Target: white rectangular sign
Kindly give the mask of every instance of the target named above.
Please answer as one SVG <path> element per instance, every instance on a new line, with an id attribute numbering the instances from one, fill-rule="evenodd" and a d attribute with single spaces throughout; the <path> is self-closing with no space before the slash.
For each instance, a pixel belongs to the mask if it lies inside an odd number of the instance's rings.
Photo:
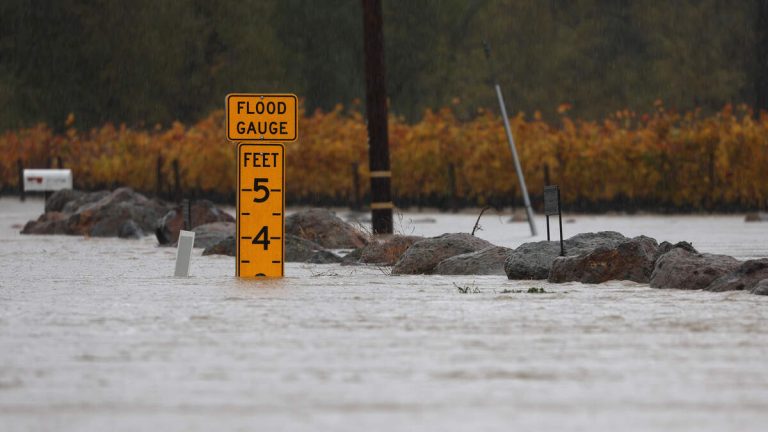
<path id="1" fill-rule="evenodd" d="M 24 191 L 54 191 L 73 188 L 73 179 L 71 169 L 25 169 L 23 173 Z"/>

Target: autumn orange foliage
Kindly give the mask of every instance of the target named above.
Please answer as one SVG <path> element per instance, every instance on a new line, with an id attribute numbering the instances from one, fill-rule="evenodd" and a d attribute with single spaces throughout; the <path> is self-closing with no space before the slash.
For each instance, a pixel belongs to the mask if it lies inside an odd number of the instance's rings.
<path id="1" fill-rule="evenodd" d="M 535 114 L 530 120 L 522 114 L 510 119 L 530 192 L 536 198 L 542 193 L 546 166 L 552 183 L 561 184 L 565 205 L 573 209 L 593 209 L 604 203 L 682 210 L 751 208 L 764 206 L 768 197 L 768 116 L 755 121 L 746 107 L 726 107 L 714 115 L 704 116 L 698 111 L 683 114 L 667 110 L 660 102 L 653 113 L 638 115 L 628 110 L 615 113 L 601 122 L 570 119 L 567 104 L 557 109 L 561 116 L 557 124 L 548 123 Z M 16 160 L 21 159 L 26 167 L 46 167 L 49 157 L 61 156 L 66 167 L 73 168 L 76 188 L 95 189 L 124 185 L 152 194 L 156 189 L 156 173 L 159 156 L 166 190 L 171 179 L 171 161 L 179 160 L 183 191 L 232 198 L 235 181 L 234 144 L 225 141 L 223 111 L 217 111 L 192 126 L 175 123 L 165 129 L 143 130 L 108 124 L 88 131 L 77 130 L 68 118 L 69 130 L 58 135 L 45 125 L 0 134 L 0 187 L 7 190 L 16 188 Z M 426 112 L 421 122 L 409 124 L 397 117 L 390 119 L 390 140 L 395 203 L 445 203 L 453 197 L 464 204 L 475 205 L 520 203 L 520 194 L 500 117 L 490 112 L 480 112 L 473 120 L 459 121 L 450 108 Z M 353 164 L 358 163 L 363 195 L 367 186 L 367 137 L 364 119 L 359 112 L 349 112 L 340 106 L 331 111 L 301 115 L 299 141 L 286 144 L 287 187 L 289 202 L 351 202 Z"/>

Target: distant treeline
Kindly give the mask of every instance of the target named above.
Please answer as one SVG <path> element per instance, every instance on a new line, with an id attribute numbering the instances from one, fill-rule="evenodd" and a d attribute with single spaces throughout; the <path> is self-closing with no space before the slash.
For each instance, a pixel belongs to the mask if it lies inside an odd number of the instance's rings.
<path id="1" fill-rule="evenodd" d="M 659 211 L 730 211 L 765 208 L 768 197 L 768 184 L 765 180 L 768 164 L 768 113 L 756 121 L 747 106 L 727 107 L 709 116 L 697 110 L 683 114 L 668 110 L 658 101 L 652 113 L 640 115 L 628 110 L 619 111 L 600 121 L 573 120 L 568 113 L 569 105 L 560 105 L 557 122 L 547 122 L 535 114 L 531 119 L 519 114 L 511 120 L 529 190 L 538 208 L 545 183 L 560 184 L 566 211 L 642 210 Z M 72 127 L 59 134 L 44 125 L 0 133 L 0 190 L 10 191 L 17 188 L 17 163 L 27 167 L 57 166 L 59 156 L 64 167 L 73 168 L 76 187 L 91 190 L 126 185 L 146 193 L 167 198 L 204 197 L 234 203 L 236 172 L 234 144 L 224 140 L 224 114 L 220 109 L 189 127 L 177 122 L 167 129 L 146 130 L 108 124 L 86 131 Z M 418 123 L 395 117 L 390 121 L 390 132 L 394 202 L 401 207 L 415 205 L 443 207 L 521 205 L 521 196 L 500 117 L 484 110 L 470 120 L 460 120 L 451 107 L 434 112 L 428 111 Z M 369 186 L 366 125 L 358 107 L 337 108 L 329 112 L 316 111 L 299 119 L 299 141 L 286 144 L 286 199 L 291 204 L 354 205 L 365 201 Z"/>
<path id="2" fill-rule="evenodd" d="M 426 109 L 451 105 L 456 117 L 468 121 L 478 116 L 478 108 L 496 106 L 489 82 L 491 71 L 481 48 L 484 38 L 491 44 L 495 68 L 512 113 L 541 111 L 545 119 L 557 121 L 556 106 L 568 102 L 573 118 L 600 119 L 625 107 L 640 112 L 650 111 L 656 98 L 681 111 L 699 107 L 710 115 L 729 103 L 768 108 L 768 0 L 687 0 L 383 0 L 388 90 L 392 112 L 410 122 L 420 121 Z M 348 106 L 364 96 L 361 0 L 59 0 L 53 1 L 3 0 L 0 4 L 0 131 L 28 127 L 42 121 L 60 133 L 69 114 L 74 114 L 77 128 L 88 129 L 110 122 L 151 129 L 158 123 L 166 128 L 175 120 L 193 124 L 222 106 L 228 92 L 292 92 L 301 96 L 308 114 L 319 108 L 329 112 L 338 102 Z"/>

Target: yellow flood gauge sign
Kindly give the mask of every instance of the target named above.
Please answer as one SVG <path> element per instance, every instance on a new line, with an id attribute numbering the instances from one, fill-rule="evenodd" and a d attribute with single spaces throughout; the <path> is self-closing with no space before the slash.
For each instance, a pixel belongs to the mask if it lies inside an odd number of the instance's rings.
<path id="1" fill-rule="evenodd" d="M 281 143 L 266 144 L 262 143 L 239 143 L 237 147 L 238 167 L 238 175 L 236 251 L 236 275 L 240 277 L 282 277 L 284 273 L 284 192 L 285 188 L 284 147 Z"/>
<path id="2" fill-rule="evenodd" d="M 298 101 L 296 96 L 292 94 L 229 94 L 226 98 L 226 115 L 227 139 L 231 141 L 247 141 L 286 142 L 295 141 L 297 137 Z"/>

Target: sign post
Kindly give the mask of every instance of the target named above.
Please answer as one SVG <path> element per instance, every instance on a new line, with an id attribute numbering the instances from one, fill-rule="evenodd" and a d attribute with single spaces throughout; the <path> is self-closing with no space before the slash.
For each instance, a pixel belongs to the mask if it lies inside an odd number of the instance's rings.
<path id="1" fill-rule="evenodd" d="M 560 191 L 559 186 L 556 185 L 544 186 L 544 209 L 546 217 L 547 237 L 547 241 L 550 241 L 550 236 L 549 215 L 558 215 L 559 220 L 561 256 L 565 256 L 563 237 L 561 208 L 560 197 Z"/>
<path id="2" fill-rule="evenodd" d="M 296 141 L 298 132 L 298 100 L 294 94 L 231 94 L 226 97 L 226 127 L 228 140 L 237 142 L 237 162 L 236 275 L 240 277 L 282 277 L 284 273 L 284 218 L 285 196 L 285 149 L 282 142 Z"/>

